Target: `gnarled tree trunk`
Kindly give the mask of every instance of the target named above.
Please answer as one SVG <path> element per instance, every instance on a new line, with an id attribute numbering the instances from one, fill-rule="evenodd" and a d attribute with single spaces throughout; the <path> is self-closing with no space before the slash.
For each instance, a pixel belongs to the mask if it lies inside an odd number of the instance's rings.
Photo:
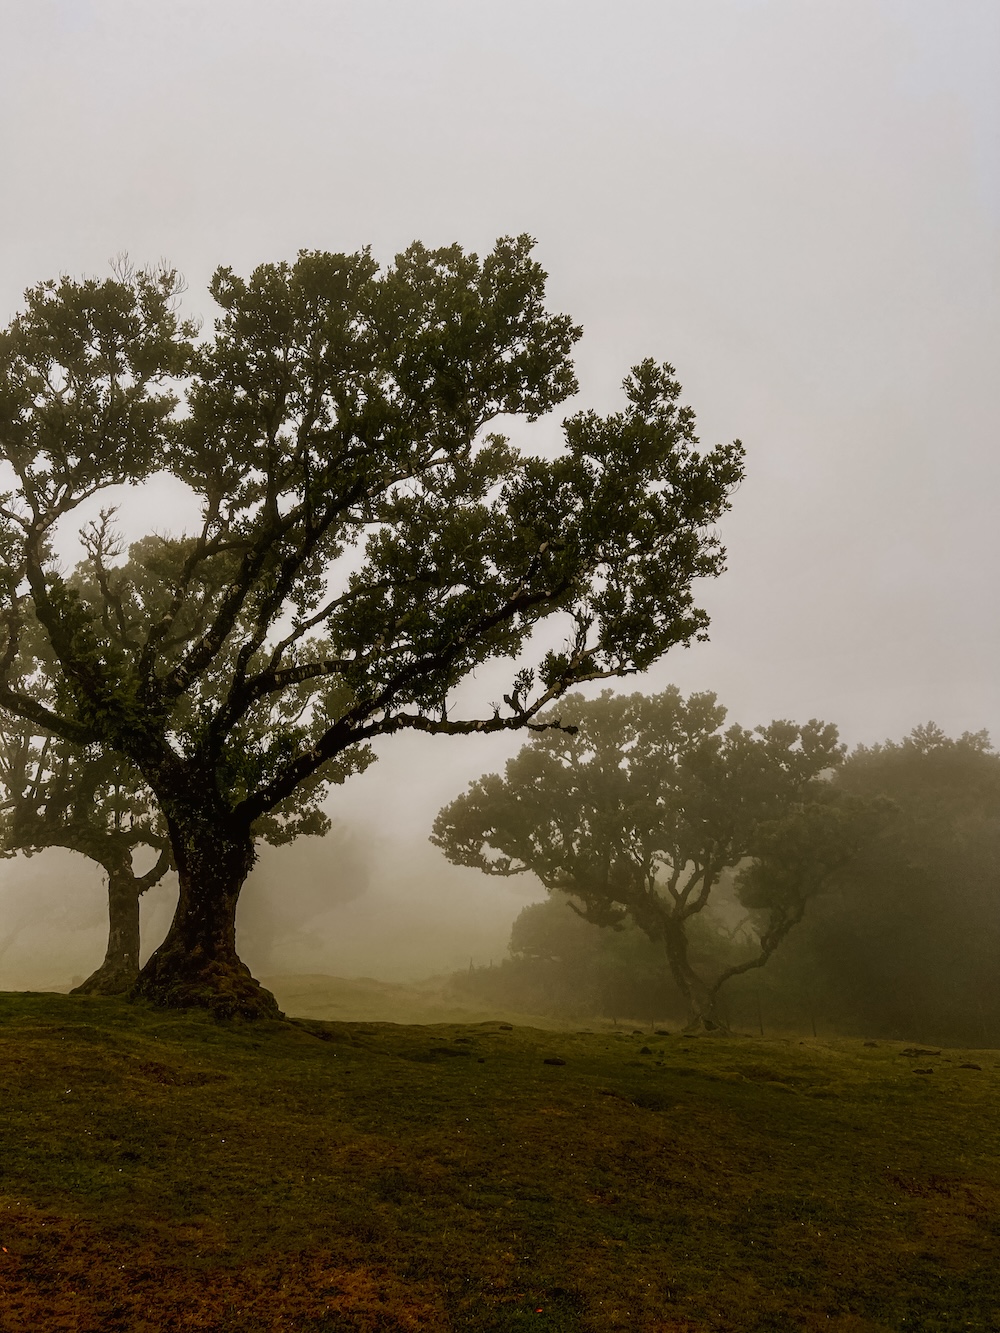
<path id="1" fill-rule="evenodd" d="M 117 834 L 110 834 L 102 838 L 88 840 L 85 853 L 102 864 L 108 876 L 109 926 L 108 943 L 104 962 L 88 979 L 69 993 L 76 994 L 92 994 L 109 996 L 127 994 L 139 976 L 140 938 L 140 920 L 139 901 L 143 893 L 160 881 L 170 866 L 170 851 L 162 846 L 156 864 L 144 875 L 136 876 L 133 869 L 131 840 Z"/>
<path id="2" fill-rule="evenodd" d="M 172 801 L 167 817 L 179 885 L 178 904 L 167 936 L 140 973 L 131 994 L 166 1007 L 201 1007 L 221 1018 L 277 1018 L 282 1016 L 273 995 L 258 983 L 236 952 L 235 918 L 239 894 L 256 857 L 249 830 L 237 826 L 223 813 L 212 810 L 209 802 L 202 809 Z"/>
<path id="3" fill-rule="evenodd" d="M 688 944 L 683 924 L 678 928 L 668 924 L 664 933 L 664 945 L 671 973 L 685 1002 L 688 1020 L 684 1031 L 692 1032 L 700 1029 L 708 1032 L 726 1029 L 726 1025 L 719 1014 L 717 989 L 708 985 L 694 970 L 688 956 Z"/>
<path id="4" fill-rule="evenodd" d="M 70 993 L 112 996 L 127 993 L 134 984 L 139 974 L 140 928 L 139 900 L 144 884 L 133 873 L 130 850 L 126 848 L 123 857 L 105 863 L 108 879 L 109 930 L 106 955 L 101 967 Z"/>

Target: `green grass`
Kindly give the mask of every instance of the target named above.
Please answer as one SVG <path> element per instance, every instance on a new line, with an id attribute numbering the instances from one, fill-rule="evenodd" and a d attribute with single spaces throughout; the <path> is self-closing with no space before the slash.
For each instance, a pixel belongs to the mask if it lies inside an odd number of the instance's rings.
<path id="1" fill-rule="evenodd" d="M 329 1333 L 335 1330 L 776 1330 L 992 1330 L 1000 1328 L 1000 1057 L 994 1052 L 907 1055 L 900 1044 L 556 1032 L 497 1024 L 409 1026 L 376 1023 L 220 1026 L 200 1015 L 164 1013 L 116 1001 L 48 995 L 0 995 L 0 1329 L 5 1333 L 158 1333 L 162 1330 Z"/>

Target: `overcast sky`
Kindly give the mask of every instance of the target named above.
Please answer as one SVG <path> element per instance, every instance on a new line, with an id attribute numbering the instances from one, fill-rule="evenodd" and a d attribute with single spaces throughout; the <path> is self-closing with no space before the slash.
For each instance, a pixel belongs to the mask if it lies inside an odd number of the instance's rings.
<path id="1" fill-rule="evenodd" d="M 747 477 L 722 528 L 731 568 L 702 594 L 712 616 L 711 643 L 671 653 L 637 688 L 715 689 L 736 721 L 820 717 L 836 722 L 850 743 L 900 735 L 931 718 L 951 732 L 987 727 L 1000 740 L 998 341 L 997 243 L 1000 218 L 1000 6 L 989 0 L 285 0 L 38 0 L 4 5 L 0 23 L 0 180 L 4 194 L 0 303 L 7 321 L 27 284 L 60 273 L 105 275 L 109 258 L 125 250 L 139 264 L 164 257 L 187 275 L 191 310 L 212 316 L 203 287 L 217 263 L 243 270 L 306 247 L 348 251 L 369 243 L 384 260 L 415 238 L 485 250 L 499 234 L 530 231 L 550 277 L 550 304 L 582 321 L 579 406 L 615 409 L 627 367 L 648 355 L 674 363 L 707 445 L 739 436 L 748 448 Z M 380 764 L 338 794 L 332 807 L 351 820 L 389 813 L 399 829 L 422 834 L 438 806 L 521 742 L 405 739 L 386 744 Z M 167 527 L 177 492 L 166 486 L 129 504 L 129 523 Z"/>

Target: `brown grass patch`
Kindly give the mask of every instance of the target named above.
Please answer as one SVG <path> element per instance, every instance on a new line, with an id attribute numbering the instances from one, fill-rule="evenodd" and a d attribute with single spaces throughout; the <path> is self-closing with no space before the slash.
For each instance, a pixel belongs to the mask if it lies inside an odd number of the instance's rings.
<path id="1" fill-rule="evenodd" d="M 344 1266 L 330 1252 L 275 1253 L 248 1264 L 227 1264 L 223 1237 L 209 1222 L 176 1226 L 171 1238 L 150 1231 L 129 1237 L 109 1235 L 81 1218 L 35 1209 L 13 1199 L 0 1201 L 0 1330 L 4 1333 L 164 1333 L 202 1330 L 206 1333 L 293 1333 L 332 1327 L 364 1333 L 412 1333 L 450 1328 L 450 1323 L 428 1282 L 408 1284 L 396 1274 L 362 1265 Z"/>

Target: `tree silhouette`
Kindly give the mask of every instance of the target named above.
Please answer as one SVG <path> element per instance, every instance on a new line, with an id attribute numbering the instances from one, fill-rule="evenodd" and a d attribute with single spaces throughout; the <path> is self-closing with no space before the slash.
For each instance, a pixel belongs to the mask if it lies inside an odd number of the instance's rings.
<path id="1" fill-rule="evenodd" d="M 239 890 L 253 862 L 253 829 L 302 792 L 341 780 L 371 762 L 367 742 L 405 730 L 457 735 L 553 725 L 536 717 L 576 682 L 643 670 L 670 647 L 703 635 L 708 617 L 693 604 L 691 581 L 720 572 L 723 555 L 713 528 L 743 472 L 738 443 L 701 453 L 671 368 L 644 361 L 626 381 L 627 407 L 605 418 L 583 411 L 564 422 L 564 448 L 556 456 L 524 453 L 487 428 L 499 417 L 538 418 L 576 390 L 569 354 L 580 330 L 543 308 L 544 275 L 525 237 L 501 240 L 483 261 L 455 246 L 433 251 L 415 243 L 382 273 L 370 255 L 302 252 L 295 263 L 263 264 L 247 280 L 220 268 L 209 288 L 222 313 L 208 339 L 178 317 L 175 274 L 120 272 L 114 280 L 42 283 L 0 339 L 0 448 L 17 482 L 0 507 L 3 568 L 0 706 L 45 732 L 126 757 L 152 790 L 165 817 L 179 880 L 179 906 L 169 932 L 140 975 L 136 993 L 168 1005 L 202 1004 L 221 1014 L 277 1013 L 236 954 L 234 922 Z M 89 577 L 74 587 L 50 556 L 51 537 L 59 521 L 113 484 L 143 481 L 164 468 L 189 487 L 201 507 L 195 534 L 145 548 L 137 580 L 121 564 L 109 513 L 84 534 Z M 45 705 L 24 687 L 23 627 L 32 613 L 45 631 L 58 672 L 58 699 Z M 456 689 L 494 657 L 512 663 L 504 707 L 457 716 Z M 524 665 L 536 627 L 551 616 L 565 641 Z"/>
<path id="2" fill-rule="evenodd" d="M 814 721 L 801 725 L 779 720 L 751 731 L 736 725 L 722 731 L 725 711 L 710 692 L 684 698 L 671 686 L 659 695 L 616 696 L 609 690 L 593 701 L 573 694 L 560 706 L 561 721 L 576 730 L 540 733 L 507 764 L 505 774 L 482 777 L 438 815 L 431 838 L 452 862 L 500 875 L 534 872 L 546 889 L 567 894 L 578 911 L 594 924 L 615 927 L 629 919 L 660 947 L 688 1010 L 689 1026 L 720 1026 L 717 997 L 727 979 L 764 963 L 801 918 L 807 903 L 867 835 L 872 816 L 867 803 L 838 800 L 824 776 L 843 760 L 835 726 Z M 741 866 L 737 890 L 757 918 L 758 947 L 751 957 L 706 978 L 690 960 L 689 922 L 705 909 L 725 872 Z"/>

